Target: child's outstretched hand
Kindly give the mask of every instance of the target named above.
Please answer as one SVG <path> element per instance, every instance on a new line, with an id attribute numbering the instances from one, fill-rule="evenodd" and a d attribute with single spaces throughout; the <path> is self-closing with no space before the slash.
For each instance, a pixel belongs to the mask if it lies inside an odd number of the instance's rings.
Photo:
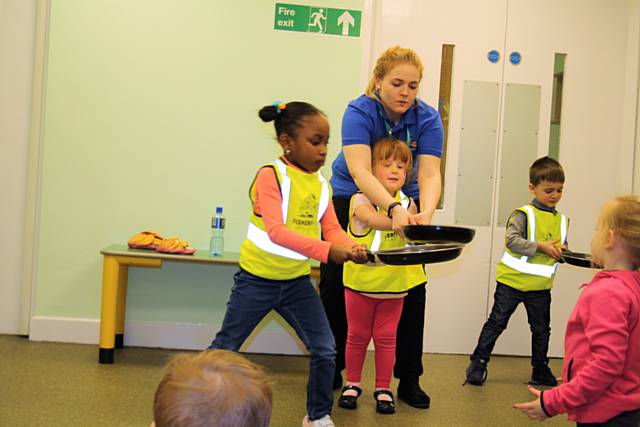
<path id="1" fill-rule="evenodd" d="M 331 244 L 329 255 L 329 259 L 336 263 L 343 263 L 352 259 L 352 247 L 338 244 Z"/>
<path id="2" fill-rule="evenodd" d="M 362 244 L 356 244 L 358 245 L 354 245 L 351 249 L 351 261 L 352 261 L 359 264 L 363 264 L 368 262 L 368 259 L 366 251 L 366 246 Z"/>
<path id="3" fill-rule="evenodd" d="M 559 260 L 563 250 L 556 245 L 561 241 L 558 239 L 555 240 L 545 241 L 541 241 L 537 243 L 538 248 L 537 249 L 550 257 L 556 259 L 554 260 Z"/>
<path id="4" fill-rule="evenodd" d="M 541 391 L 529 385 L 528 388 L 529 393 L 536 397 L 536 400 L 525 403 L 514 404 L 513 407 L 519 410 L 528 416 L 530 420 L 539 421 L 543 421 L 548 418 L 542 408 L 540 403 L 540 399 Z"/>

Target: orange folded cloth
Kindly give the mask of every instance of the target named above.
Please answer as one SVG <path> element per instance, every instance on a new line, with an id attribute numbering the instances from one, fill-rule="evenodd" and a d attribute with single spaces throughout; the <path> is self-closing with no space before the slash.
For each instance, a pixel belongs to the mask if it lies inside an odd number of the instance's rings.
<path id="1" fill-rule="evenodd" d="M 186 240 L 182 240 L 176 237 L 171 237 L 162 240 L 155 250 L 162 253 L 169 253 L 176 254 L 191 255 L 195 253 L 196 249 L 190 246 Z"/>
<path id="2" fill-rule="evenodd" d="M 163 240 L 163 238 L 157 232 L 150 230 L 145 230 L 135 235 L 129 239 L 128 244 L 129 248 L 142 249 L 148 249 L 155 250 Z"/>

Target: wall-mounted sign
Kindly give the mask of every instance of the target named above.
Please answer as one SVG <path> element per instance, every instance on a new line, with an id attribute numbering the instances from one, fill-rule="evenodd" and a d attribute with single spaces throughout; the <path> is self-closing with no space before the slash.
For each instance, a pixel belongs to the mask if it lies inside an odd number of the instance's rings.
<path id="1" fill-rule="evenodd" d="M 510 61 L 513 65 L 517 65 L 521 62 L 522 58 L 521 54 L 519 52 L 515 51 L 510 54 Z"/>
<path id="2" fill-rule="evenodd" d="M 274 30 L 306 32 L 346 36 L 359 37 L 361 24 L 361 11 L 352 10 L 300 5 L 275 3 L 275 11 Z"/>
<path id="3" fill-rule="evenodd" d="M 487 55 L 488 60 L 492 63 L 497 63 L 500 59 L 500 53 L 496 50 L 490 50 Z"/>

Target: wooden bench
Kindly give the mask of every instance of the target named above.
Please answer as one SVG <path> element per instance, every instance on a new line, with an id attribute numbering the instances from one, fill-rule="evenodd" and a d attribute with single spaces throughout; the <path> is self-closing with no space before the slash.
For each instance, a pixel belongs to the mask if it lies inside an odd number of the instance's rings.
<path id="1" fill-rule="evenodd" d="M 114 350 L 124 346 L 125 315 L 129 266 L 155 268 L 160 268 L 164 261 L 175 262 L 221 265 L 239 265 L 239 252 L 226 252 L 221 256 L 212 257 L 206 250 L 198 250 L 192 255 L 179 255 L 155 252 L 151 250 L 129 249 L 127 245 L 115 244 L 102 249 L 100 253 L 104 256 L 103 263 L 103 275 L 101 295 L 100 335 L 99 346 L 99 363 L 108 364 L 114 363 Z M 311 275 L 314 280 L 319 279 L 319 264 L 313 263 Z"/>

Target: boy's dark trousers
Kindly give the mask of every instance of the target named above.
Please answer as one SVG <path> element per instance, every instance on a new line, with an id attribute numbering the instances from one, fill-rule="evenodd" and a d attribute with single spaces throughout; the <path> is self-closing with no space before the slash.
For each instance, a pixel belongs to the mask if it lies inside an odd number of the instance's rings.
<path id="1" fill-rule="evenodd" d="M 477 360 L 481 359 L 488 362 L 497 339 L 507 326 L 509 319 L 520 303 L 524 303 L 532 335 L 532 366 L 546 365 L 548 361 L 547 356 L 550 333 L 550 316 L 551 294 L 550 290 L 544 290 L 523 292 L 501 283 L 497 282 L 494 298 L 494 302 L 490 316 L 483 326 L 477 345 L 470 360 Z"/>

